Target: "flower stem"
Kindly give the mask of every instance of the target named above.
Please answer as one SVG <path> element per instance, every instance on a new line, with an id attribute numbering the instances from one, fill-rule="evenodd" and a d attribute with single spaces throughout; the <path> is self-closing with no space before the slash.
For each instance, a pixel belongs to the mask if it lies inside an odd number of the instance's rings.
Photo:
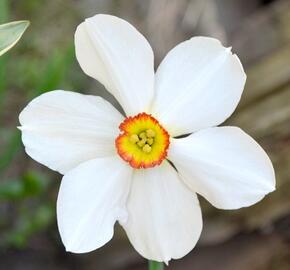
<path id="1" fill-rule="evenodd" d="M 151 270 L 163 270 L 164 268 L 164 267 L 163 263 L 159 262 L 153 261 L 150 260 L 148 263 L 148 269 Z"/>

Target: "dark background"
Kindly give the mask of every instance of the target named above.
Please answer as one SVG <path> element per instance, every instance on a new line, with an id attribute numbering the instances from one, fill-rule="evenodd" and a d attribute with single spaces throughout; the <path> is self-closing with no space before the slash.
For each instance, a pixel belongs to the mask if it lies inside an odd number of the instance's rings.
<path id="1" fill-rule="evenodd" d="M 30 19 L 31 25 L 17 46 L 0 59 L 0 270 L 55 270 L 78 269 L 91 270 L 100 269 L 105 270 L 146 269 L 146 261 L 134 251 L 121 228 L 117 224 L 114 239 L 104 247 L 87 255 L 75 255 L 65 252 L 57 230 L 55 214 L 55 204 L 61 176 L 38 164 L 26 155 L 20 139 L 20 133 L 17 129 L 19 113 L 32 98 L 44 92 L 56 89 L 74 90 L 79 92 L 102 95 L 115 105 L 115 101 L 99 83 L 87 77 L 81 70 L 75 58 L 73 37 L 76 26 L 85 18 L 98 13 L 107 13 L 119 16 L 134 24 L 147 38 L 155 51 L 156 66 L 170 49 L 180 42 L 196 35 L 204 35 L 219 38 L 225 46 L 232 46 L 244 65 L 248 78 L 245 91 L 237 111 L 225 124 L 240 126 L 258 141 L 269 154 L 274 164 L 277 178 L 277 190 L 255 206 L 237 211 L 223 211 L 215 209 L 201 198 L 204 217 L 204 229 L 197 247 L 183 259 L 171 262 L 168 269 L 239 270 L 290 270 L 290 65 L 290 1 L 284 0 L 271 1 L 245 0 L 120 0 L 50 0 L 0 0 L 0 23 L 22 19 Z"/>

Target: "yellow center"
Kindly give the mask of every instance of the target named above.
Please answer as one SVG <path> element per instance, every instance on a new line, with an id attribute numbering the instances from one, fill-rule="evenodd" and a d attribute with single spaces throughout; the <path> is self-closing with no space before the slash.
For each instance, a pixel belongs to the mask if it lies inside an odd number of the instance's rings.
<path id="1" fill-rule="evenodd" d="M 141 150 L 146 153 L 150 153 L 152 149 L 151 145 L 153 145 L 154 141 L 155 133 L 152 129 L 148 129 L 138 134 L 131 134 L 129 140 L 134 144 L 135 144 L 140 147 Z"/>
<path id="2" fill-rule="evenodd" d="M 145 113 L 141 113 L 133 117 L 129 117 L 124 120 L 120 125 L 121 134 L 115 140 L 117 151 L 121 158 L 130 164 L 134 168 L 148 168 L 153 167 L 160 164 L 166 158 L 167 154 L 167 150 L 169 146 L 169 135 L 165 129 L 161 126 L 157 120 L 150 115 Z"/>

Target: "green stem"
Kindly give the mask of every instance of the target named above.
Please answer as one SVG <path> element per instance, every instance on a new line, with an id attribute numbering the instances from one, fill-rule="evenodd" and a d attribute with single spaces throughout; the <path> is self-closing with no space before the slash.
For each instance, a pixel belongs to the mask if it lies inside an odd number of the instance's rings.
<path id="1" fill-rule="evenodd" d="M 151 270 L 163 270 L 164 268 L 164 264 L 160 262 L 152 261 L 150 260 L 148 263 L 148 269 Z"/>

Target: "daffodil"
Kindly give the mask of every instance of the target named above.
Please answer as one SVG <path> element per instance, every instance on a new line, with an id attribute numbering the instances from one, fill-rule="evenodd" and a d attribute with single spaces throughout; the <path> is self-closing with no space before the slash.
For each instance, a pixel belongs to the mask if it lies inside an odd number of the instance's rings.
<path id="1" fill-rule="evenodd" d="M 275 177 L 271 161 L 261 147 L 248 135 L 239 128 L 227 126 L 217 127 L 233 113 L 241 97 L 246 79 L 245 73 L 238 57 L 216 39 L 204 37 L 194 37 L 178 45 L 169 52 L 155 73 L 152 49 L 144 37 L 129 23 L 117 17 L 106 15 L 97 15 L 87 19 L 76 28 L 75 39 L 76 56 L 83 71 L 103 84 L 110 93 L 118 100 L 124 111 L 125 117 L 109 103 L 100 97 L 59 90 L 48 92 L 32 100 L 20 114 L 22 138 L 27 154 L 37 161 L 64 175 L 61 184 L 57 202 L 57 218 L 60 234 L 67 251 L 82 253 L 92 251 L 106 244 L 113 236 L 114 224 L 118 221 L 125 230 L 132 245 L 144 258 L 167 262 L 171 259 L 181 258 L 194 248 L 202 232 L 202 216 L 197 194 L 201 195 L 219 209 L 236 209 L 257 203 L 267 194 L 275 189 Z"/>

